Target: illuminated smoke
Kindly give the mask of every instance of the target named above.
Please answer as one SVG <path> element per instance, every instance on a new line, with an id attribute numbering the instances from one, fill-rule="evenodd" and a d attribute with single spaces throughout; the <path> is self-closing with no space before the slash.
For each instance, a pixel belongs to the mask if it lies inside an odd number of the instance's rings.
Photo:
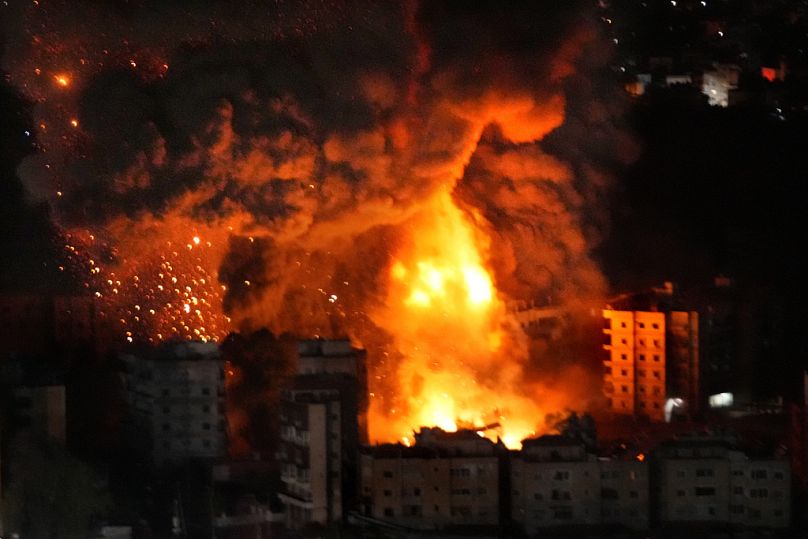
<path id="1" fill-rule="evenodd" d="M 248 3 L 245 16 L 234 16 L 217 3 L 188 18 L 171 9 L 160 18 L 145 7 L 111 17 L 88 4 L 87 22 L 76 22 L 76 6 L 28 7 L 19 20 L 40 22 L 48 31 L 9 49 L 5 62 L 13 81 L 36 100 L 42 152 L 24 162 L 20 171 L 32 195 L 50 198 L 66 234 L 66 248 L 88 273 L 87 284 L 126 339 L 221 338 L 231 329 L 267 329 L 307 336 L 349 336 L 369 349 L 372 399 L 371 435 L 376 439 L 397 439 L 421 425 L 495 427 L 511 446 L 543 427 L 543 415 L 574 404 L 575 391 L 553 391 L 534 380 L 526 339 L 506 307 L 512 300 L 573 305 L 601 295 L 606 283 L 590 255 L 599 219 L 596 209 L 607 184 L 601 166 L 622 142 L 610 122 L 614 112 L 578 69 L 587 55 L 592 58 L 594 33 L 582 4 L 549 2 L 525 8 L 493 4 L 481 7 L 441 4 L 328 6 L 275 4 L 269 11 Z M 100 37 L 86 26 L 103 19 L 115 39 Z"/>

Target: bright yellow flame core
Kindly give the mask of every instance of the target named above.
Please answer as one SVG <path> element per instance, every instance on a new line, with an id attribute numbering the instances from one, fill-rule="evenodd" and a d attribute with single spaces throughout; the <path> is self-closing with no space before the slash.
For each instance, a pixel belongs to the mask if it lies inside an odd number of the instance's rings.
<path id="1" fill-rule="evenodd" d="M 525 335 L 507 312 L 485 263 L 490 241 L 474 224 L 471 218 L 455 205 L 450 193 L 441 191 L 413 222 L 410 240 L 397 254 L 391 266 L 386 309 L 373 318 L 394 337 L 397 349 L 404 357 L 400 360 L 396 381 L 398 400 L 395 406 L 373 402 L 371 412 L 371 438 L 377 441 L 402 441 L 423 426 L 437 426 L 451 432 L 463 427 L 481 430 L 494 440 L 498 435 L 509 447 L 520 447 L 521 440 L 534 434 L 541 417 L 539 407 L 526 394 L 522 381 L 522 366 L 527 357 Z"/>

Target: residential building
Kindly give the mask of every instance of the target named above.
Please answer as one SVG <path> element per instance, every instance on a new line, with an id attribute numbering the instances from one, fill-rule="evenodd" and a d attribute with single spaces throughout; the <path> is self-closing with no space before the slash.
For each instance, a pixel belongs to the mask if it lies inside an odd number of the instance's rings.
<path id="1" fill-rule="evenodd" d="M 657 312 L 621 311 L 607 309 L 602 312 L 607 325 L 603 331 L 607 338 L 604 347 L 609 354 L 604 362 L 604 388 L 612 411 L 618 414 L 643 415 L 657 421 L 665 420 L 666 383 L 665 314 Z"/>
<path id="2" fill-rule="evenodd" d="M 702 93 L 708 97 L 708 102 L 711 106 L 728 107 L 730 103 L 730 92 L 738 88 L 740 70 L 738 66 L 732 65 L 716 64 L 713 69 L 703 72 Z"/>
<path id="3" fill-rule="evenodd" d="M 287 527 L 295 529 L 309 523 L 328 524 L 341 521 L 348 506 L 354 503 L 357 495 L 357 458 L 359 442 L 366 440 L 367 385 L 364 350 L 353 348 L 349 341 L 310 340 L 299 343 L 298 373 L 281 393 L 281 439 L 277 456 L 281 466 L 283 487 L 280 498 L 285 508 Z"/>
<path id="4" fill-rule="evenodd" d="M 655 450 L 654 463 L 657 479 L 656 515 L 661 525 L 691 525 L 695 524 L 720 526 L 729 525 L 752 527 L 783 528 L 790 524 L 790 468 L 787 460 L 773 459 L 752 459 L 735 447 L 735 440 L 729 436 L 692 435 L 665 443 Z"/>
<path id="5" fill-rule="evenodd" d="M 361 457 L 362 511 L 364 515 L 391 524 L 416 529 L 446 530 L 472 527 L 496 529 L 502 522 L 501 474 L 500 469 L 506 451 L 503 446 L 496 444 L 472 431 L 446 432 L 436 428 L 426 428 L 415 434 L 415 443 L 411 448 L 400 444 L 387 444 L 365 449 Z"/>
<path id="6" fill-rule="evenodd" d="M 568 526 L 596 526 L 605 525 L 640 530 L 648 529 L 649 479 L 646 462 L 638 460 L 615 460 L 597 457 L 587 452 L 583 444 L 564 436 L 543 436 L 537 439 L 525 440 L 521 451 L 513 453 L 511 459 L 511 514 L 513 522 L 529 535 L 535 535 L 544 529 Z"/>
<path id="7" fill-rule="evenodd" d="M 63 445 L 66 440 L 66 394 L 64 385 L 49 385 L 45 386 L 23 386 L 14 390 L 14 413 L 17 426 L 26 430 L 38 437 L 55 441 Z"/>
<path id="8" fill-rule="evenodd" d="M 649 473 L 647 461 L 634 459 L 623 460 L 615 459 L 599 459 L 601 487 L 600 491 L 602 524 L 607 525 L 625 527 L 631 529 L 644 530 L 649 528 Z"/>
<path id="9" fill-rule="evenodd" d="M 595 457 L 587 454 L 583 444 L 558 436 L 545 436 L 535 439 L 525 440 L 521 451 L 513 454 L 511 464 L 511 519 L 531 536 L 542 528 L 573 525 L 595 525 L 601 522 L 600 483 L 599 463 Z"/>
<path id="10" fill-rule="evenodd" d="M 210 459 L 222 456 L 226 453 L 226 422 L 224 410 L 224 362 L 216 344 L 198 342 L 179 342 L 165 344 L 159 347 L 121 356 L 126 368 L 125 379 L 130 411 L 130 429 L 142 451 L 150 455 L 155 462 L 178 461 L 189 459 Z"/>

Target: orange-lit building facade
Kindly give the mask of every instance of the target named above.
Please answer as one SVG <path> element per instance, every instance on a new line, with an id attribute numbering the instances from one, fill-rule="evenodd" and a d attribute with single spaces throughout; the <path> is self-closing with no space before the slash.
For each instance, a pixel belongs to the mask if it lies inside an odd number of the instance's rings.
<path id="1" fill-rule="evenodd" d="M 666 383 L 665 326 L 665 314 L 658 312 L 624 311 L 606 309 L 603 313 L 605 323 L 604 332 L 606 339 L 604 346 L 607 353 L 604 363 L 604 389 L 612 411 L 617 414 L 634 415 L 643 415 L 655 421 L 663 421 L 665 417 Z"/>

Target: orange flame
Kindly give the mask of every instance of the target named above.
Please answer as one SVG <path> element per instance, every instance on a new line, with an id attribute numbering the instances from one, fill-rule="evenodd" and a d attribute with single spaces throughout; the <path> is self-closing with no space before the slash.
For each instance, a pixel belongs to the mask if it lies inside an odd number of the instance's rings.
<path id="1" fill-rule="evenodd" d="M 448 191 L 441 191 L 432 200 L 425 211 L 412 222 L 410 242 L 397 254 L 391 266 L 387 305 L 375 318 L 395 339 L 397 349 L 404 355 L 397 373 L 399 403 L 387 410 L 375 399 L 371 408 L 371 438 L 377 441 L 409 440 L 412 432 L 423 426 L 437 426 L 448 431 L 472 427 L 493 438 L 499 436 L 508 447 L 518 447 L 522 439 L 535 433 L 540 415 L 538 407 L 521 389 L 522 362 L 527 358 L 525 336 L 508 313 L 486 265 L 489 241 L 471 217 L 458 208 Z"/>

